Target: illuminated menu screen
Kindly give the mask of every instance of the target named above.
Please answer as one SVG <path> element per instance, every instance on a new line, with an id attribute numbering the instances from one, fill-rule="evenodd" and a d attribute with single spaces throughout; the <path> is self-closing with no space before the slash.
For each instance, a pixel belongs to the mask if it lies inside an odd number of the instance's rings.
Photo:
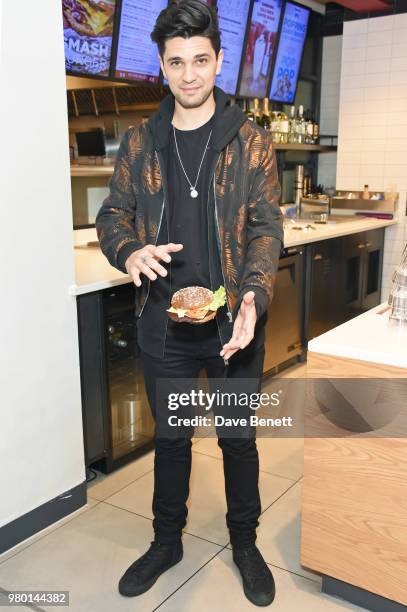
<path id="1" fill-rule="evenodd" d="M 217 4 L 222 47 L 224 51 L 224 58 L 220 76 L 219 74 L 215 83 L 230 95 L 235 95 L 236 91 L 239 70 L 248 14 L 250 5 L 250 0 L 218 0 Z"/>
<path id="2" fill-rule="evenodd" d="M 254 0 L 252 13 L 246 46 L 244 50 L 244 58 L 241 79 L 239 89 L 239 95 L 242 96 L 264 98 L 267 93 L 269 78 L 275 52 L 278 31 L 282 6 L 282 0 Z"/>
<path id="3" fill-rule="evenodd" d="M 276 59 L 273 74 L 269 96 L 270 99 L 288 104 L 293 104 L 294 100 L 302 57 L 304 44 L 307 32 L 310 10 L 302 6 L 287 2 L 285 10 Z"/>
<path id="4" fill-rule="evenodd" d="M 65 66 L 67 71 L 87 75 L 108 76 L 110 67 L 113 29 L 115 16 L 116 0 L 62 0 L 63 10 L 64 44 L 65 50 Z"/>
<path id="5" fill-rule="evenodd" d="M 167 7 L 167 0 L 122 0 L 122 4 L 116 62 L 114 76 L 118 78 L 154 83 L 158 83 L 160 68 L 157 47 L 151 40 L 150 34 L 154 27 L 156 19 L 161 11 Z"/>

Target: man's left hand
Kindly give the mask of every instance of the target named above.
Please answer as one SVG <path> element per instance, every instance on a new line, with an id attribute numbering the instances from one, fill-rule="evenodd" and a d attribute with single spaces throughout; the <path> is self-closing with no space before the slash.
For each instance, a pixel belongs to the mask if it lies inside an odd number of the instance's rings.
<path id="1" fill-rule="evenodd" d="M 224 360 L 228 360 L 237 350 L 245 348 L 250 343 L 254 336 L 254 330 L 257 318 L 255 303 L 255 295 L 254 291 L 248 291 L 243 297 L 238 314 L 234 323 L 232 337 L 223 347 L 220 355 Z"/>

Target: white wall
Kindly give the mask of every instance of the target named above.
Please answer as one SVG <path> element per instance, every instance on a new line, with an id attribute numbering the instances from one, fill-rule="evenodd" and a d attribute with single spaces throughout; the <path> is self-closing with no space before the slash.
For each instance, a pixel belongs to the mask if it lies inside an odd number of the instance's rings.
<path id="1" fill-rule="evenodd" d="M 1 56 L 1 46 L 2 40 L 1 36 L 2 28 L 1 26 L 2 22 L 2 8 L 3 0 L 0 0 L 0 58 Z"/>
<path id="2" fill-rule="evenodd" d="M 338 135 L 339 101 L 341 69 L 342 41 L 342 36 L 331 36 L 323 39 L 322 73 L 321 76 L 321 92 L 320 133 L 328 135 Z M 318 160 L 318 183 L 327 187 L 331 186 L 335 187 L 336 179 L 337 153 L 327 153 L 325 154 L 320 154 Z M 330 144 L 330 141 L 322 140 L 323 143 Z"/>
<path id="3" fill-rule="evenodd" d="M 387 299 L 394 267 L 399 263 L 404 245 L 407 239 L 407 224 L 405 215 L 407 186 L 407 13 L 347 22 L 344 26 L 341 75 L 337 178 L 337 189 L 362 189 L 365 182 L 373 190 L 384 190 L 393 183 L 400 193 L 400 224 L 386 230 L 382 299 Z"/>
<path id="4" fill-rule="evenodd" d="M 0 490 L 3 494 L 0 509 L 0 525 L 4 525 L 82 482 L 85 478 L 75 297 L 69 296 L 69 287 L 74 281 L 74 266 L 72 242 L 72 222 L 62 20 L 61 4 L 52 0 L 25 2 L 23 11 L 19 2 L 3 2 L 1 27 L 0 76 L 1 157 L 0 172 L 1 224 L 0 258 L 1 262 L 0 391 Z"/>

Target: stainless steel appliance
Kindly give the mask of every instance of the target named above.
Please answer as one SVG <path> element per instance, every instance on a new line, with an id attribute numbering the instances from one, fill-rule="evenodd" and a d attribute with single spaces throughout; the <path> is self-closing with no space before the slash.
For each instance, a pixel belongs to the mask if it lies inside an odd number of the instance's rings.
<path id="1" fill-rule="evenodd" d="M 274 296 L 268 311 L 268 318 L 266 326 L 266 334 L 265 357 L 263 371 L 264 373 L 292 358 L 301 356 L 303 351 L 302 340 L 302 332 L 303 292 L 302 288 L 303 276 L 303 252 L 301 247 L 285 248 L 280 259 L 274 291 Z"/>
<path id="2" fill-rule="evenodd" d="M 296 205 L 299 205 L 303 195 L 304 173 L 304 166 L 300 164 L 296 165 L 295 169 L 294 192 L 294 200 Z"/>
<path id="3" fill-rule="evenodd" d="M 318 194 L 314 196 L 302 197 L 300 201 L 299 212 L 299 218 L 312 220 L 326 222 L 330 213 L 331 205 L 329 196 Z"/>
<path id="4" fill-rule="evenodd" d="M 369 199 L 363 199 L 363 191 L 345 190 L 340 190 L 331 198 L 331 209 L 336 210 L 349 215 L 360 213 L 370 216 L 377 216 L 387 218 L 392 218 L 396 212 L 398 207 L 398 192 L 372 191 Z"/>

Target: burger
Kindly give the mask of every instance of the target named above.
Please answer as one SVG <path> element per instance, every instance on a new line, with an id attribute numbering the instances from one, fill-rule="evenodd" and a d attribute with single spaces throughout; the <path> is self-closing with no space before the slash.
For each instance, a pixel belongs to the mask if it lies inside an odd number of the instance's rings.
<path id="1" fill-rule="evenodd" d="M 183 323 L 183 322 L 195 324 L 204 323 L 214 318 L 218 309 L 225 304 L 226 300 L 225 288 L 221 286 L 214 292 L 204 287 L 198 286 L 189 286 L 176 291 L 173 295 L 171 301 L 171 307 L 166 311 L 171 319 L 177 322 Z"/>
<path id="2" fill-rule="evenodd" d="M 114 14 L 115 10 L 115 0 L 63 0 L 63 8 L 64 28 L 71 28 L 80 35 L 91 37 L 95 37 L 108 36 L 112 35 Z"/>

